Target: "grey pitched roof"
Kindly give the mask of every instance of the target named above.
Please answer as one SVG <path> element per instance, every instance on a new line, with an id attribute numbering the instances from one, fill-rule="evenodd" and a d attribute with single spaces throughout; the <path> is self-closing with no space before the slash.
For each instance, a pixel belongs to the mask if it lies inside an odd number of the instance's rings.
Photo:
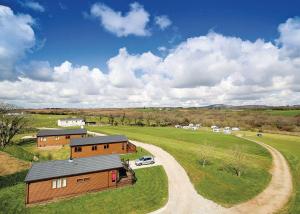
<path id="1" fill-rule="evenodd" d="M 80 146 L 96 144 L 103 144 L 110 143 L 123 142 L 128 141 L 128 138 L 126 136 L 122 135 L 112 135 L 110 136 L 101 136 L 85 138 L 71 139 L 70 144 L 70 146 Z"/>
<path id="2" fill-rule="evenodd" d="M 58 160 L 36 163 L 34 163 L 28 173 L 25 179 L 25 182 L 35 181 L 59 177 L 81 174 L 119 168 L 123 167 L 122 163 L 120 159 L 120 156 L 116 154 L 110 155 L 103 155 L 95 156 L 84 158 L 79 158 L 75 159 L 71 162 L 68 160 Z"/>
<path id="3" fill-rule="evenodd" d="M 87 130 L 85 129 L 41 129 L 43 130 L 39 130 L 38 134 L 37 132 L 37 137 L 48 136 L 55 136 L 64 135 L 81 134 L 87 134 Z"/>

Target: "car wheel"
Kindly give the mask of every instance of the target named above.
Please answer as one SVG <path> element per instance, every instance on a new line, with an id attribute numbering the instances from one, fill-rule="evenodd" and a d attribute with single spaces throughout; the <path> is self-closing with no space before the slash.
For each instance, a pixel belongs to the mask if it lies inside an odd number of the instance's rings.
<path id="1" fill-rule="evenodd" d="M 151 164 L 154 164 L 156 162 L 152 161 Z"/>

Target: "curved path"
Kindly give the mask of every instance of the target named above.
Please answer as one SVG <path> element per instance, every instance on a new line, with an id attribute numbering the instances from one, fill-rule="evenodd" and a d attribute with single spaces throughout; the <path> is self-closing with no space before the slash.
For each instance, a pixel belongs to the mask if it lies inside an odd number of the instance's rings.
<path id="1" fill-rule="evenodd" d="M 265 214 L 274 213 L 280 210 L 288 201 L 292 193 L 293 187 L 292 180 L 292 176 L 290 172 L 289 166 L 286 160 L 280 152 L 274 148 L 264 143 L 248 139 L 249 138 L 240 137 L 242 138 L 257 143 L 265 148 L 271 153 L 273 162 L 270 172 L 272 175 L 271 181 L 264 191 L 262 192 L 254 198 L 246 202 L 236 205 L 228 210 L 234 213 L 248 213 Z"/>
<path id="2" fill-rule="evenodd" d="M 156 214 L 162 213 L 171 214 L 179 213 L 178 214 L 187 213 L 185 214 L 203 213 L 207 214 L 216 213 L 264 213 L 264 214 L 276 212 L 286 204 L 292 192 L 292 179 L 287 162 L 281 154 L 277 150 L 270 146 L 260 142 L 252 141 L 259 144 L 267 149 L 271 154 L 273 158 L 273 165 L 271 170 L 272 178 L 266 189 L 256 197 L 246 202 L 230 208 L 225 208 L 210 200 L 206 199 L 197 193 L 189 179 L 189 178 L 182 166 L 167 152 L 156 146 L 136 141 L 131 141 L 136 145 L 145 149 L 152 153 L 161 164 L 166 172 L 168 178 L 169 198 L 167 204 L 162 208 L 151 213 Z M 89 132 L 90 134 L 101 135 L 101 134 L 93 132 Z"/>

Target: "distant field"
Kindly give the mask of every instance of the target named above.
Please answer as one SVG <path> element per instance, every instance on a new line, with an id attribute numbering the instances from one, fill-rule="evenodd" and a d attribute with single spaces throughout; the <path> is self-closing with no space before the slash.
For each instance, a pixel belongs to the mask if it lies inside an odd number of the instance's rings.
<path id="1" fill-rule="evenodd" d="M 57 125 L 57 121 L 58 119 L 67 118 L 70 116 L 66 115 L 54 115 L 36 114 L 32 114 L 30 115 L 29 116 L 30 119 L 29 123 L 31 127 L 41 128 L 42 127 L 54 128 L 58 127 Z"/>
<path id="2" fill-rule="evenodd" d="M 110 134 L 125 134 L 130 138 L 159 146 L 174 156 L 185 169 L 197 191 L 206 198 L 211 199 L 226 206 L 229 206 L 249 199 L 261 192 L 268 183 L 270 179 L 269 169 L 271 164 L 271 156 L 265 149 L 254 143 L 232 136 L 204 131 L 194 131 L 171 128 L 130 127 L 122 126 L 114 127 L 110 125 L 105 127 L 89 127 L 89 130 Z M 246 162 L 244 170 L 244 174 L 240 177 L 235 176 L 232 171 L 228 170 L 226 163 L 231 161 L 233 157 L 232 150 L 236 147 L 240 147 L 243 153 L 246 157 Z M 206 148 L 211 147 L 208 160 L 210 164 L 203 168 L 200 162 L 200 154 L 203 149 L 208 149 Z"/>
<path id="3" fill-rule="evenodd" d="M 25 208 L 24 204 L 25 184 L 23 183 L 26 173 L 22 173 L 15 177 L 11 187 L 8 181 L 9 178 L 0 177 L 0 185 L 2 180 L 7 180 L 6 185 L 8 186 L 0 186 L 0 213 L 7 214 L 28 213 L 32 214 L 39 213 L 56 213 L 67 214 L 71 213 L 78 214 L 86 213 L 90 214 L 107 213 L 125 214 L 140 213 L 147 213 L 155 210 L 163 206 L 167 202 L 168 196 L 168 190 L 167 177 L 162 167 L 159 166 L 149 168 L 136 170 L 138 181 L 132 186 L 86 194 L 78 197 L 58 201 L 58 202 L 35 206 L 30 208 Z M 11 175 L 12 178 L 15 175 Z"/>
<path id="4" fill-rule="evenodd" d="M 300 115 L 300 110 L 267 110 L 265 111 L 272 115 L 283 116 L 291 116 L 291 117 L 295 116 Z"/>
<path id="5" fill-rule="evenodd" d="M 279 150 L 285 157 L 289 163 L 292 171 L 293 176 L 294 190 L 294 194 L 289 204 L 283 209 L 282 213 L 300 213 L 300 137 L 284 135 L 272 134 L 263 134 L 263 137 L 255 137 L 255 133 L 247 132 L 243 132 L 247 138 L 260 141 L 270 145 Z"/>

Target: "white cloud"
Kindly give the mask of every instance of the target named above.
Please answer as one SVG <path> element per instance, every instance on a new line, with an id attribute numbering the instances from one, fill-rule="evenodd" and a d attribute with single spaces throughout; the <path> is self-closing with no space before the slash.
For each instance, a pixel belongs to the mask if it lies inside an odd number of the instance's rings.
<path id="1" fill-rule="evenodd" d="M 38 12 L 44 12 L 45 10 L 45 9 L 39 2 L 31 1 L 26 1 L 20 4 L 24 5 L 23 6 Z"/>
<path id="2" fill-rule="evenodd" d="M 18 61 L 23 57 L 25 53 L 33 47 L 35 43 L 35 35 L 32 26 L 34 24 L 34 20 L 29 15 L 25 15 L 21 14 L 15 15 L 12 10 L 8 7 L 0 5 L 0 67 L 0 79 L 16 79 L 16 71 L 15 66 Z"/>
<path id="3" fill-rule="evenodd" d="M 155 24 L 158 25 L 161 30 L 163 30 L 170 26 L 172 24 L 171 20 L 167 17 L 169 16 L 163 15 L 161 16 L 156 16 L 155 19 Z"/>
<path id="4" fill-rule="evenodd" d="M 92 17 L 99 18 L 103 27 L 108 31 L 120 37 L 125 37 L 129 35 L 146 36 L 151 35 L 147 28 L 147 24 L 149 21 L 149 16 L 150 16 L 148 12 L 144 10 L 143 6 L 136 2 L 131 4 L 130 5 L 130 11 L 123 15 L 120 11 L 115 11 L 109 7 L 101 3 L 95 3 L 91 8 L 90 12 Z"/>
<path id="5" fill-rule="evenodd" d="M 267 42 L 261 39 L 254 41 L 249 41 L 212 32 L 202 36 L 190 38 L 171 49 L 163 48 L 167 55 L 158 56 L 149 51 L 138 54 L 129 53 L 126 48 L 121 48 L 118 54 L 107 61 L 108 72 L 103 72 L 98 68 L 90 68 L 86 66 L 74 66 L 71 62 L 65 61 L 60 65 L 52 67 L 46 62 L 33 62 L 29 64 L 30 74 L 23 67 L 25 73 L 20 75 L 20 81 L 0 81 L 0 99 L 24 106 L 39 107 L 49 106 L 54 107 L 122 107 L 145 106 L 198 106 L 216 103 L 222 103 L 235 105 L 250 104 L 263 104 L 276 105 L 299 104 L 300 96 L 300 56 L 292 53 L 296 45 L 289 46 L 295 42 L 293 37 L 289 39 L 287 32 L 297 32 L 299 19 L 292 19 L 279 27 L 280 36 L 277 43 Z M 6 53 L 5 49 L 0 49 L 0 53 Z M 282 29 L 288 25 L 288 31 Z"/>
<path id="6" fill-rule="evenodd" d="M 286 22 L 279 25 L 278 30 L 280 32 L 280 36 L 278 40 L 277 40 L 281 46 L 282 44 L 282 50 L 286 52 L 286 55 L 291 56 L 295 56 L 299 57 L 300 55 L 300 20 L 299 16 L 294 18 L 289 18 Z"/>

